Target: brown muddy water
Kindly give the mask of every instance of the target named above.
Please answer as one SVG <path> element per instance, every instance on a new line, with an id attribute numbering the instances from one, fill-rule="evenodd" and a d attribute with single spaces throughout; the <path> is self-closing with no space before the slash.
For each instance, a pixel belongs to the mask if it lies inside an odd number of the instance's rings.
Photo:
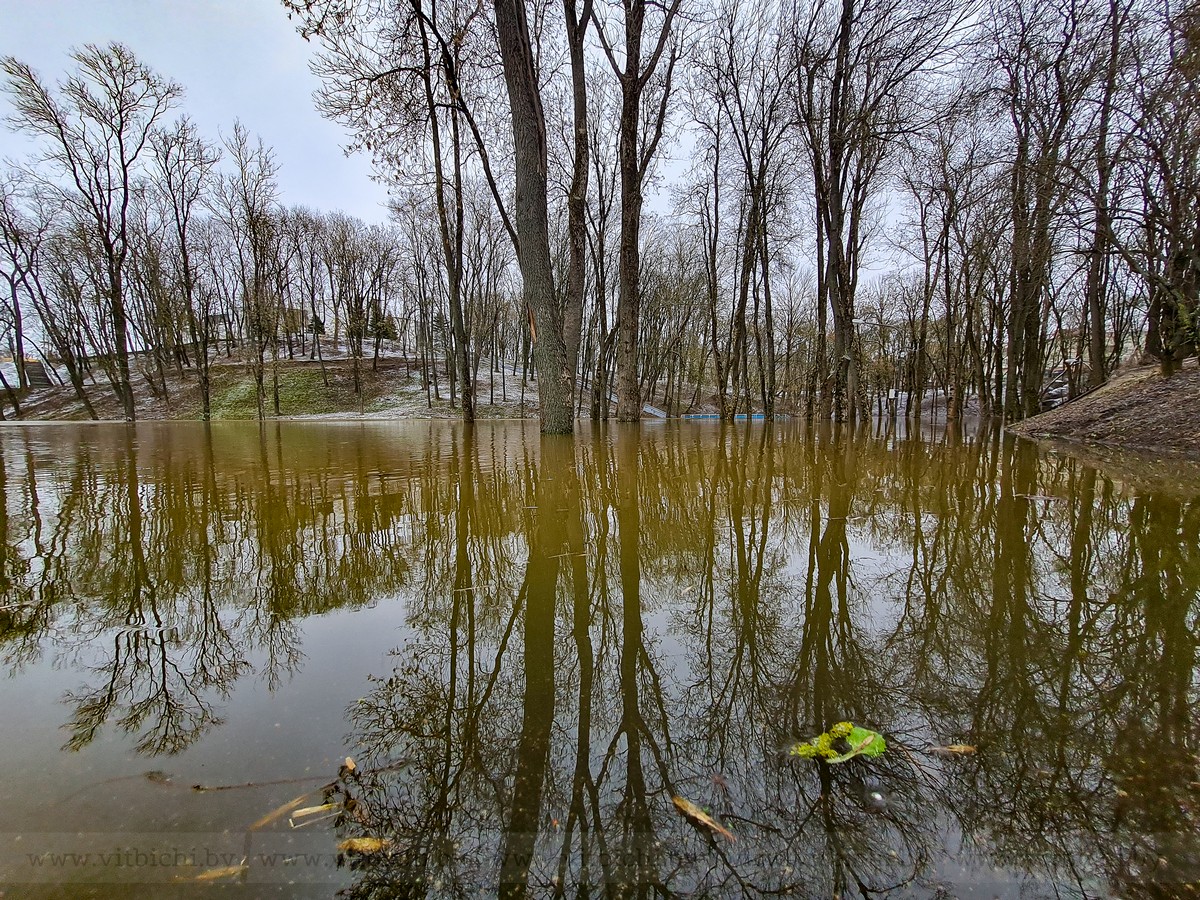
<path id="1" fill-rule="evenodd" d="M 669 423 L 542 440 L 532 425 L 405 422 L 25 427 L 0 429 L 0 772 L 0 893 L 5 897 L 662 896 L 1189 897 L 1200 874 L 1197 651 L 1200 604 L 1200 490 L 1194 481 L 1145 481 L 995 435 L 955 438 L 805 431 L 797 427 Z M 843 719 L 884 734 L 886 752 L 830 766 L 787 751 Z M 673 798 L 690 800 L 736 839 L 680 814 Z"/>

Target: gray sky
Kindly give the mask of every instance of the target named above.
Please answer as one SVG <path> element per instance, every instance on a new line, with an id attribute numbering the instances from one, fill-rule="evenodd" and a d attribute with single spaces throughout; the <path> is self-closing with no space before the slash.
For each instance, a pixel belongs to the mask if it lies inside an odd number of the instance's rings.
<path id="1" fill-rule="evenodd" d="M 29 64 L 48 82 L 58 82 L 74 65 L 68 57 L 71 48 L 87 43 L 105 44 L 117 39 L 129 46 L 139 59 L 183 86 L 186 92 L 177 112 L 189 114 L 210 140 L 230 131 L 235 118 L 275 150 L 283 202 L 325 210 L 340 209 L 373 223 L 386 219 L 384 188 L 370 180 L 370 163 L 362 154 L 347 158 L 341 148 L 348 142 L 340 127 L 321 118 L 313 107 L 312 94 L 320 84 L 307 68 L 312 47 L 300 38 L 277 0 L 0 0 L 0 55 L 11 55 Z M 31 145 L 0 124 L 0 158 L 26 156 Z M 8 116 L 8 100 L 0 96 L 0 114 Z"/>

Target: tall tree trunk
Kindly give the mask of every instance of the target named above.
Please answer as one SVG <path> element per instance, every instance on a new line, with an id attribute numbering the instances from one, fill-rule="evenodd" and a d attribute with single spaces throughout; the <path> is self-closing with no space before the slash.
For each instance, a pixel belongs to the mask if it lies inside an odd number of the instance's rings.
<path id="1" fill-rule="evenodd" d="M 752 181 L 747 186 L 749 202 L 742 238 L 740 273 L 732 324 L 733 332 L 729 363 L 732 370 L 733 392 L 733 402 L 721 410 L 723 418 L 732 419 L 738 411 L 739 405 L 738 399 L 742 396 L 745 412 L 750 413 L 748 398 L 744 389 L 747 379 L 747 366 L 748 362 L 746 312 L 757 253 L 759 234 L 760 200 L 760 182 Z"/>
<path id="2" fill-rule="evenodd" d="M 1093 238 L 1089 253 L 1087 280 L 1085 290 L 1089 333 L 1088 352 L 1089 372 L 1088 383 L 1089 388 L 1098 387 L 1107 380 L 1107 334 L 1105 310 L 1111 218 L 1109 206 L 1109 194 L 1112 166 L 1107 144 L 1119 64 L 1121 14 L 1116 0 L 1110 0 L 1109 9 L 1110 46 L 1102 97 L 1095 154 L 1097 179 L 1093 199 Z"/>
<path id="3" fill-rule="evenodd" d="M 600 30 L 601 39 L 620 86 L 621 98 L 618 139 L 618 162 L 621 203 L 621 236 L 618 269 L 617 345 L 616 352 L 618 416 L 619 421 L 639 421 L 643 409 L 637 368 L 641 305 L 640 284 L 640 230 L 645 176 L 663 132 L 674 67 L 677 58 L 676 49 L 672 44 L 657 108 L 643 121 L 642 103 L 646 86 L 656 70 L 670 39 L 673 21 L 682 0 L 659 6 L 664 16 L 650 53 L 643 55 L 643 37 L 648 0 L 625 0 L 624 5 L 624 41 L 623 66 L 617 64 L 616 57 Z M 639 145 L 643 127 L 645 140 Z"/>
<path id="4" fill-rule="evenodd" d="M 136 421 L 136 412 L 131 384 L 126 313 L 124 302 L 121 265 L 119 261 L 110 276 L 111 291 L 110 308 L 118 374 L 119 391 L 125 420 L 130 423 Z"/>
<path id="5" fill-rule="evenodd" d="M 765 342 L 766 354 L 763 405 L 764 416 L 769 420 L 774 417 L 776 386 L 776 356 L 774 315 L 770 276 L 770 264 L 766 218 L 765 214 L 761 218 L 760 229 L 760 245 L 759 250 L 763 283 Z"/>
<path id="6" fill-rule="evenodd" d="M 586 227 L 586 209 L 589 168 L 589 145 L 584 56 L 584 42 L 592 7 L 592 0 L 584 0 L 582 11 L 577 11 L 576 0 L 563 0 L 571 68 L 573 108 L 573 167 L 571 183 L 567 198 L 569 255 L 566 284 L 563 296 L 563 318 L 564 338 L 567 360 L 573 374 L 578 372 L 579 352 L 583 321 L 587 232 Z"/>
<path id="7" fill-rule="evenodd" d="M 452 229 L 446 195 L 444 156 L 433 86 L 433 73 L 432 51 L 425 18 L 419 15 L 417 19 L 421 34 L 425 64 L 423 75 L 427 109 L 431 127 L 430 131 L 434 170 L 436 207 L 438 212 L 439 230 L 447 274 L 453 358 L 447 367 L 451 385 L 451 403 L 453 399 L 455 367 L 461 384 L 463 421 L 471 422 L 475 419 L 474 387 L 471 377 L 466 326 L 462 303 L 463 215 L 460 126 L 457 102 L 451 109 L 451 155 L 453 163 L 454 225 Z M 452 69 L 447 75 L 447 80 L 453 88 L 457 81 Z"/>
<path id="8" fill-rule="evenodd" d="M 641 27 L 644 5 L 634 2 L 628 7 L 626 29 L 626 74 L 621 77 L 622 100 L 619 124 L 619 161 L 621 208 L 621 235 L 619 252 L 616 360 L 617 414 L 618 421 L 630 422 L 640 420 L 642 407 L 637 371 L 640 316 L 640 228 L 643 198 L 637 141 L 640 122 L 640 103 Z"/>
<path id="9" fill-rule="evenodd" d="M 547 210 L 547 143 L 544 114 L 536 74 L 536 67 L 523 0 L 495 0 L 496 27 L 510 103 L 516 175 L 515 216 L 518 239 L 518 260 L 522 275 L 525 302 L 533 318 L 541 426 L 543 433 L 572 433 L 573 426 L 574 371 L 568 359 L 561 310 L 554 293 L 550 253 Z"/>

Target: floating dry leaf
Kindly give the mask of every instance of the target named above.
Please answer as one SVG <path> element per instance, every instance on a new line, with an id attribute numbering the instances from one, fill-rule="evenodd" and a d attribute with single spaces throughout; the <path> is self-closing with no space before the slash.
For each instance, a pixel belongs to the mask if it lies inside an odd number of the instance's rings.
<path id="1" fill-rule="evenodd" d="M 194 876 L 180 876 L 177 881 L 207 882 L 240 875 L 247 871 L 249 867 L 244 863 L 242 864 L 210 869 L 204 871 Z"/>
<path id="2" fill-rule="evenodd" d="M 355 772 L 357 767 L 352 757 L 347 756 L 345 759 L 344 764 L 346 771 L 351 773 Z"/>
<path id="3" fill-rule="evenodd" d="M 289 825 L 293 828 L 303 827 L 306 823 L 296 824 L 295 820 L 299 819 L 308 818 L 324 813 L 339 811 L 343 804 L 339 802 L 331 802 L 316 806 L 308 807 L 294 811 L 289 819 Z"/>
<path id="4" fill-rule="evenodd" d="M 961 744 L 954 744 L 946 746 L 930 748 L 929 752 L 935 755 L 942 756 L 953 756 L 970 755 L 976 753 L 976 747 L 971 745 Z"/>
<path id="5" fill-rule="evenodd" d="M 376 853 L 389 848 L 391 844 L 391 840 L 375 837 L 358 837 L 344 840 L 337 844 L 337 851 L 342 852 L 364 854 Z"/>
<path id="6" fill-rule="evenodd" d="M 735 835 L 706 813 L 698 806 L 685 798 L 675 796 L 672 803 L 682 815 L 690 821 L 725 837 L 731 841 L 736 841 Z"/>
<path id="7" fill-rule="evenodd" d="M 330 811 L 337 809 L 341 806 L 341 802 L 329 802 L 320 805 L 298 809 L 293 813 L 292 818 L 302 818 Z"/>
<path id="8" fill-rule="evenodd" d="M 318 791 L 310 791 L 296 797 L 273 810 L 258 820 L 249 827 L 248 831 L 255 831 L 267 826 L 298 807 L 302 803 Z"/>

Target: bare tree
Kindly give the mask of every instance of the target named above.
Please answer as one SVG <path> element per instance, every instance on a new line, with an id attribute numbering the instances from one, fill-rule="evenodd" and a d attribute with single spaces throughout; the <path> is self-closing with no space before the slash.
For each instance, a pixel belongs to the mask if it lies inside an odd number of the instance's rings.
<path id="1" fill-rule="evenodd" d="M 244 126 L 236 122 L 232 134 L 226 141 L 226 147 L 234 166 L 234 172 L 225 178 L 218 201 L 219 213 L 233 237 L 237 255 L 239 286 L 246 335 L 252 345 L 248 348 L 247 363 L 255 382 L 258 416 L 265 419 L 265 355 L 276 343 L 280 301 L 274 286 L 273 262 L 275 258 L 274 243 L 278 241 L 278 206 L 277 167 L 272 153 L 260 140 L 252 142 Z"/>
<path id="2" fill-rule="evenodd" d="M 470 342 L 462 295 L 464 224 L 463 187 L 472 164 L 479 167 L 509 231 L 515 238 L 490 160 L 488 142 L 467 95 L 471 83 L 491 102 L 494 96 L 492 79 L 483 63 L 495 54 L 479 3 L 417 1 L 387 8 L 370 2 L 346 3 L 339 0 L 285 0 L 284 5 L 301 20 L 301 34 L 321 41 L 322 51 L 314 67 L 325 85 L 317 101 L 325 114 L 351 127 L 361 147 L 371 153 L 382 176 L 398 186 L 409 186 L 415 178 L 431 180 L 449 292 L 449 315 L 453 339 L 454 368 L 461 389 L 464 420 L 474 419 L 475 391 L 470 375 Z"/>
<path id="3" fill-rule="evenodd" d="M 587 238 L 587 205 L 590 156 L 590 141 L 588 121 L 587 79 L 585 65 L 585 42 L 593 7 L 593 0 L 583 0 L 582 7 L 574 0 L 563 0 L 564 22 L 570 61 L 572 97 L 572 174 L 567 199 L 569 260 L 563 295 L 563 324 L 567 358 L 573 372 L 577 372 L 585 303 Z"/>
<path id="4" fill-rule="evenodd" d="M 1159 362 L 1163 375 L 1173 374 L 1184 359 L 1200 350 L 1200 116 L 1195 99 L 1200 86 L 1200 13 L 1193 3 L 1172 19 L 1163 20 L 1159 37 L 1151 48 L 1152 56 L 1141 63 L 1143 90 L 1138 99 L 1137 157 L 1134 166 L 1139 188 L 1138 207 L 1130 211 L 1136 230 L 1117 243 L 1126 262 L 1145 281 L 1148 298 L 1146 352 Z"/>
<path id="5" fill-rule="evenodd" d="M 211 397 L 209 358 L 212 337 L 210 300 L 211 292 L 198 290 L 198 274 L 193 259 L 193 239 L 191 226 L 197 207 L 212 182 L 215 167 L 220 157 L 219 151 L 200 137 L 194 124 L 185 117 L 176 122 L 172 129 L 161 131 L 153 137 L 153 146 L 156 171 L 155 187 L 169 212 L 178 263 L 177 287 L 186 311 L 201 395 L 202 417 L 206 422 L 211 416 Z"/>
<path id="6" fill-rule="evenodd" d="M 1079 126 L 1083 104 L 1099 72 L 1101 50 L 1106 49 L 1088 0 L 1068 0 L 1059 4 L 1037 4 L 1016 0 L 995 6 L 991 69 L 995 72 L 998 109 L 1006 112 L 1011 128 L 1011 157 L 1008 168 L 1010 190 L 1011 246 L 1004 413 L 1009 421 L 1034 414 L 1040 408 L 1046 336 L 1044 307 L 1049 296 L 1056 245 L 1058 218 L 1068 197 L 1068 167 L 1079 162 L 1083 133 Z"/>
<path id="7" fill-rule="evenodd" d="M 11 332 L 19 388 L 26 389 L 29 385 L 25 362 L 25 331 L 21 295 L 36 263 L 37 247 L 41 236 L 27 227 L 26 220 L 19 208 L 18 188 L 14 180 L 0 181 L 0 250 L 4 251 L 0 263 L 0 276 L 6 283 L 7 295 L 1 302 L 6 304 L 6 323 Z M 19 403 L 12 395 L 14 409 L 19 415 Z"/>
<path id="8" fill-rule="evenodd" d="M 621 232 L 618 280 L 617 344 L 616 351 L 618 420 L 637 421 L 641 416 L 642 409 L 637 368 L 640 305 L 640 234 L 643 200 L 643 185 L 657 153 L 667 122 L 675 67 L 681 55 L 681 43 L 674 27 L 682 0 L 660 4 L 639 0 L 620 0 L 620 42 L 610 36 L 599 9 L 592 12 L 598 38 L 621 89 L 618 148 L 621 208 Z M 649 114 L 642 104 L 649 97 L 654 105 Z M 665 68 L 660 72 L 659 67 L 665 58 Z"/>
<path id="9" fill-rule="evenodd" d="M 71 54 L 79 69 L 61 84 L 56 94 L 28 65 L 8 56 L 0 63 L 7 80 L 5 87 L 15 109 L 8 119 L 12 125 L 41 139 L 44 155 L 62 199 L 92 230 L 101 250 L 110 324 L 118 377 L 118 393 L 127 421 L 136 419 L 130 372 L 124 281 L 129 250 L 129 211 L 139 162 L 155 126 L 182 90 L 138 61 L 127 47 L 114 43 L 104 47 L 89 44 Z"/>
<path id="10" fill-rule="evenodd" d="M 1121 137 L 1116 120 L 1119 116 L 1122 97 L 1121 75 L 1127 64 L 1133 2 L 1129 0 L 1109 0 L 1104 27 L 1109 42 L 1097 106 L 1094 142 L 1091 154 L 1094 177 L 1091 181 L 1092 233 L 1088 256 L 1088 266 L 1085 298 L 1089 339 L 1088 344 L 1089 386 L 1094 388 L 1104 383 L 1108 375 L 1107 337 L 1108 333 L 1108 297 L 1114 276 L 1111 247 L 1112 221 L 1115 206 L 1114 177 L 1117 167 L 1117 146 Z"/>
<path id="11" fill-rule="evenodd" d="M 722 417 L 732 418 L 740 406 L 748 412 L 750 401 L 750 366 L 747 312 L 753 290 L 757 298 L 756 271 L 761 268 L 765 303 L 762 328 L 755 316 L 753 331 L 759 358 L 760 390 L 764 413 L 772 415 L 775 395 L 774 330 L 768 269 L 767 223 L 771 216 L 772 182 L 787 150 L 788 125 L 787 92 L 793 81 L 793 58 L 778 31 L 779 6 L 772 4 L 750 7 L 738 0 L 725 2 L 705 41 L 699 43 L 693 64 L 695 73 L 692 105 L 702 124 L 715 165 L 714 179 L 730 179 L 737 187 L 739 241 L 735 301 L 729 315 L 731 333 L 728 349 L 715 339 L 712 347 L 717 369 L 718 400 Z M 733 173 L 720 170 L 721 140 L 732 145 Z M 715 270 L 711 275 L 710 306 L 715 310 Z M 718 225 L 710 214 L 707 225 L 714 238 Z M 714 184 L 714 206 L 719 210 L 720 193 Z"/>
<path id="12" fill-rule="evenodd" d="M 74 262 L 75 252 L 67 229 L 55 230 L 52 224 L 58 212 L 55 198 L 46 196 L 46 188 L 34 184 L 24 213 L 11 204 L 6 210 L 4 227 L 6 249 L 16 259 L 21 286 L 31 302 L 47 344 L 63 363 L 76 396 L 91 419 L 99 418 L 86 391 L 85 380 L 89 366 L 88 353 L 95 346 L 86 339 L 84 302 Z"/>
<path id="13" fill-rule="evenodd" d="M 796 4 L 792 11 L 796 75 L 795 104 L 800 135 L 809 155 L 814 192 L 817 257 L 819 334 L 824 335 L 824 308 L 833 313 L 832 372 L 822 348 L 818 360 L 823 414 L 840 420 L 862 414 L 859 393 L 854 301 L 866 238 L 868 203 L 879 194 L 886 163 L 900 136 L 928 117 L 940 96 L 931 89 L 931 72 L 952 44 L 963 21 L 971 15 L 971 8 L 942 0 L 928 0 L 902 5 L 876 0 L 813 0 Z"/>
<path id="14" fill-rule="evenodd" d="M 568 354 L 563 325 L 563 310 L 555 295 L 549 241 L 547 202 L 547 133 L 534 53 L 523 0 L 495 0 L 496 30 L 509 98 L 515 155 L 516 183 L 514 215 L 524 295 L 536 332 L 534 349 L 539 377 L 538 386 L 542 432 L 550 434 L 568 434 L 573 431 L 575 371 Z"/>

